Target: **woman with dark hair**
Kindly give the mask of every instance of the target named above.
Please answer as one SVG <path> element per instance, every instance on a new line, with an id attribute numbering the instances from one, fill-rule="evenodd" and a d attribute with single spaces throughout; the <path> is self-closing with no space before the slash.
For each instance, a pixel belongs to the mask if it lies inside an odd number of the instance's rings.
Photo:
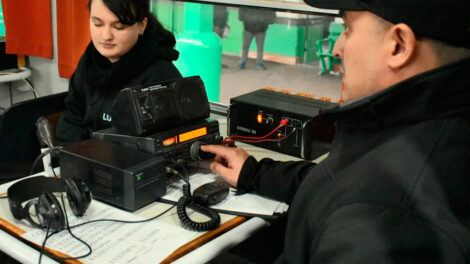
<path id="1" fill-rule="evenodd" d="M 56 145 L 64 145 L 83 140 L 89 138 L 92 131 L 112 127 L 112 118 L 111 113 L 115 98 L 119 91 L 124 88 L 142 84 L 148 84 L 182 77 L 172 62 L 178 58 L 179 53 L 174 48 L 176 41 L 171 32 L 167 31 L 150 11 L 149 0 L 89 0 L 91 41 L 81 58 L 76 69 L 69 82 L 69 92 L 65 102 L 66 110 L 61 114 L 56 131 Z"/>

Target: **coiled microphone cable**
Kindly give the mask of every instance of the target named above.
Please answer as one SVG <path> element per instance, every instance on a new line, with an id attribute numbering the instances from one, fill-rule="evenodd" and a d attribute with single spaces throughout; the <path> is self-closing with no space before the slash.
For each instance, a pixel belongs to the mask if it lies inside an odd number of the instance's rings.
<path id="1" fill-rule="evenodd" d="M 190 192 L 190 187 L 189 183 L 183 184 L 183 196 L 178 200 L 177 205 L 177 214 L 184 227 L 192 230 L 199 231 L 207 231 L 212 230 L 219 226 L 220 222 L 220 218 L 219 214 L 210 208 L 199 202 L 193 198 Z M 187 214 L 186 209 L 188 207 L 210 218 L 210 220 L 203 222 L 197 222 L 192 220 Z"/>
<path id="2" fill-rule="evenodd" d="M 177 175 L 181 177 L 185 183 L 183 186 L 183 196 L 178 200 L 177 205 L 177 215 L 181 222 L 184 227 L 196 231 L 207 231 L 212 230 L 218 227 L 221 221 L 220 216 L 217 212 L 207 206 L 199 201 L 193 198 L 190 191 L 190 185 L 188 177 L 183 177 L 180 172 L 168 166 L 166 168 L 168 172 Z M 197 222 L 191 219 L 188 215 L 186 210 L 188 207 L 195 211 L 207 216 L 210 220 L 203 222 Z M 186 171 L 182 164 L 172 163 L 182 167 Z"/>

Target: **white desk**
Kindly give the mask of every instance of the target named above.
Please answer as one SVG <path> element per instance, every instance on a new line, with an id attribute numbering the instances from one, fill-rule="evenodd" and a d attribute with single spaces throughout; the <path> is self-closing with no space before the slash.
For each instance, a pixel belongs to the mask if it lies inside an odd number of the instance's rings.
<path id="1" fill-rule="evenodd" d="M 213 258 L 225 249 L 233 246 L 243 241 L 251 235 L 257 230 L 268 224 L 264 219 L 254 217 L 212 240 L 205 244 L 177 259 L 172 263 L 186 264 L 205 263 Z M 8 233 L 0 229 L 0 250 L 16 259 L 22 263 L 37 263 L 39 252 Z M 244 144 L 236 144 L 241 146 L 258 159 L 265 157 L 270 157 L 279 160 L 300 160 L 297 158 Z M 147 217 L 154 216 L 171 206 L 163 203 L 152 203 L 134 213 Z M 181 225 L 176 214 L 176 207 L 158 220 L 175 225 Z M 9 209 L 7 199 L 0 199 L 0 217 L 8 219 L 13 219 Z M 227 222 L 236 216 L 221 214 L 222 222 Z M 224 135 L 226 130 L 226 124 L 222 119 L 220 125 L 221 134 Z M 43 263 L 57 263 L 43 255 Z M 6 186 L 0 186 L 0 193 L 4 192 Z"/>

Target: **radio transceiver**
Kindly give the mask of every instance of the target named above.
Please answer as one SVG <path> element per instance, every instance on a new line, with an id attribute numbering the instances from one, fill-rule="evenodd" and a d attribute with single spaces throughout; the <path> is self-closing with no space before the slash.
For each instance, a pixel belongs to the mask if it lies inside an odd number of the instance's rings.
<path id="1" fill-rule="evenodd" d="M 90 187 L 94 196 L 98 199 L 129 211 L 134 211 L 154 201 L 166 193 L 167 170 L 171 163 L 185 164 L 193 161 L 211 158 L 213 154 L 201 151 L 200 146 L 204 144 L 219 144 L 222 140 L 219 131 L 219 125 L 216 120 L 206 119 L 209 115 L 209 105 L 203 82 L 199 76 L 194 76 L 152 84 L 122 89 L 117 96 L 113 112 L 114 127 L 93 132 L 92 139 L 86 140 L 67 146 L 59 151 L 61 171 L 64 178 L 83 178 Z"/>
<path id="2" fill-rule="evenodd" d="M 219 144 L 222 139 L 219 133 L 219 125 L 217 120 L 207 119 L 165 131 L 146 136 L 132 136 L 119 134 L 114 128 L 110 128 L 93 132 L 93 138 L 115 143 L 135 150 L 138 150 L 157 155 L 163 158 L 182 163 L 205 159 L 210 157 L 209 153 L 200 152 L 199 148 L 201 144 Z"/>

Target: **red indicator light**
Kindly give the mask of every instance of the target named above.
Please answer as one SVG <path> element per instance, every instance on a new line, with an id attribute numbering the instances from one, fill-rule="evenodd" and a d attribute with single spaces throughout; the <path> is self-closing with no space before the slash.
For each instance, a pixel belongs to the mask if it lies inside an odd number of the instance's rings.
<path id="1" fill-rule="evenodd" d="M 261 124 L 263 120 L 263 115 L 262 114 L 258 114 L 257 117 L 257 122 Z"/>
<path id="2" fill-rule="evenodd" d="M 278 132 L 278 136 L 279 138 L 282 137 L 282 133 L 280 132 Z"/>

